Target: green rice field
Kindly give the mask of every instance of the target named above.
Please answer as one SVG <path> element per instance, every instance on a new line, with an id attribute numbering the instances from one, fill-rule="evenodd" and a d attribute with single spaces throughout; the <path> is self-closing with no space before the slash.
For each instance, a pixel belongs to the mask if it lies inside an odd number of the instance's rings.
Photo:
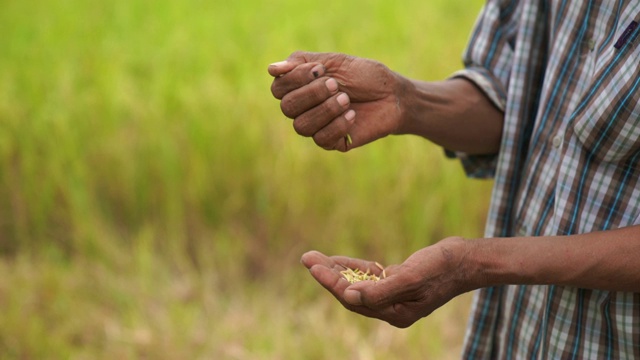
<path id="1" fill-rule="evenodd" d="M 457 0 L 405 1 L 396 3 L 382 0 L 328 1 L 318 4 L 297 1 L 143 0 L 80 1 L 76 0 L 0 0 L 0 352 L 0 359 L 449 359 L 459 358 L 470 300 L 465 294 L 406 330 L 348 312 L 311 278 L 298 259 L 307 249 L 371 259 L 387 265 L 400 262 L 413 252 L 450 235 L 481 237 L 492 182 L 466 179 L 459 163 L 444 158 L 442 150 L 422 138 L 394 135 L 346 154 L 321 150 L 310 139 L 298 137 L 271 94 L 267 64 L 282 60 L 295 50 L 341 52 L 376 59 L 408 77 L 439 81 L 461 67 L 461 54 L 482 2 Z"/>

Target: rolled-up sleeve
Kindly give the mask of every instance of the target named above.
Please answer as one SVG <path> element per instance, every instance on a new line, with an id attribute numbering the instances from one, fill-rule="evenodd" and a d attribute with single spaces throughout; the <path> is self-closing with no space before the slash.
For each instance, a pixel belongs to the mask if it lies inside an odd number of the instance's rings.
<path id="1" fill-rule="evenodd" d="M 516 0 L 489 0 L 483 8 L 476 22 L 466 49 L 463 55 L 464 69 L 453 73 L 451 78 L 464 78 L 475 84 L 500 111 L 505 112 L 508 96 L 509 81 L 513 59 L 513 52 L 516 40 L 518 26 L 519 8 Z M 459 158 L 468 177 L 485 178 L 494 176 L 497 160 L 497 154 L 491 155 L 469 155 L 464 153 L 447 151 L 448 156 Z"/>

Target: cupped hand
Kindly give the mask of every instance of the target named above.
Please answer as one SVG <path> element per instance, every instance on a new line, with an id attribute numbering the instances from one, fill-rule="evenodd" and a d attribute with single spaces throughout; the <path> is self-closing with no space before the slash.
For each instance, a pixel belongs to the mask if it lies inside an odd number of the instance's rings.
<path id="1" fill-rule="evenodd" d="M 464 259 L 468 251 L 467 241 L 460 238 L 448 238 L 432 246 L 419 250 L 399 265 L 390 266 L 385 269 L 386 276 L 378 281 L 364 281 L 352 284 L 339 273 L 346 268 L 368 270 L 372 273 L 380 276 L 382 271 L 375 262 L 340 256 L 329 257 L 315 250 L 304 254 L 301 261 L 309 270 L 312 276 L 338 300 L 345 308 L 365 316 L 379 319 L 401 328 L 408 327 L 418 320 L 428 315 L 454 297 L 475 288 L 469 277 L 469 271 L 465 265 Z"/>
<path id="2" fill-rule="evenodd" d="M 268 71 L 274 78 L 271 88 L 272 94 L 281 101 L 281 110 L 288 117 L 292 119 L 294 128 L 300 135 L 312 137 L 318 146 L 328 150 L 346 151 L 393 133 L 400 125 L 401 120 L 400 97 L 409 83 L 382 64 L 376 61 L 334 53 L 321 53 L 295 52 L 285 61 L 272 64 L 268 67 Z"/>

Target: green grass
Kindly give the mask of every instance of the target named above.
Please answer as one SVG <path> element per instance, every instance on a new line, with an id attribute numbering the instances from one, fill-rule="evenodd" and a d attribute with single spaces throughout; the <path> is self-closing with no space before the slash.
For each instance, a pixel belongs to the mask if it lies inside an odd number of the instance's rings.
<path id="1" fill-rule="evenodd" d="M 424 79 L 441 79 L 460 67 L 460 55 L 482 1 L 442 0 L 393 3 L 380 0 L 344 2 L 330 1 L 317 6 L 294 1 L 117 0 L 99 3 L 72 0 L 42 1 L 25 0 L 0 2 L 0 33 L 4 35 L 0 55 L 0 254 L 0 357 L 10 359 L 73 358 L 169 358 L 280 359 L 456 357 L 462 337 L 469 297 L 463 297 L 405 331 L 349 313 L 320 288 L 298 263 L 299 256 L 309 249 L 374 259 L 384 264 L 400 262 L 414 251 L 449 235 L 481 236 L 491 183 L 466 180 L 458 163 L 445 160 L 438 148 L 416 137 L 391 137 L 346 154 L 322 151 L 308 139 L 298 137 L 270 94 L 266 66 L 297 50 L 338 51 L 380 60 L 403 75 Z"/>

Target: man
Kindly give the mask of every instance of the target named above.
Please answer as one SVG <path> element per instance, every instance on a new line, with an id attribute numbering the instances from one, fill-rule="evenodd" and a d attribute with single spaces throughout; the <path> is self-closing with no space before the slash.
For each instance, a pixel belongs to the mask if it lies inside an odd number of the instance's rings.
<path id="1" fill-rule="evenodd" d="M 377 62 L 338 54 L 293 53 L 286 61 L 269 65 L 269 73 L 275 77 L 271 90 L 299 134 L 308 136 L 325 149 L 346 151 L 390 134 L 415 134 L 425 137 L 460 158 L 469 176 L 495 175 L 495 185 L 484 239 L 447 238 L 410 256 L 404 263 L 386 268 L 386 279 L 351 284 L 339 275 L 344 266 L 380 272 L 372 262 L 308 252 L 301 259 L 314 277 L 348 309 L 405 328 L 461 293 L 477 289 L 465 341 L 463 358 L 555 358 L 640 358 L 640 152 L 640 1 L 550 0 L 489 0 L 481 13 L 464 56 L 465 69 L 442 82 L 430 83 L 406 79 Z"/>

